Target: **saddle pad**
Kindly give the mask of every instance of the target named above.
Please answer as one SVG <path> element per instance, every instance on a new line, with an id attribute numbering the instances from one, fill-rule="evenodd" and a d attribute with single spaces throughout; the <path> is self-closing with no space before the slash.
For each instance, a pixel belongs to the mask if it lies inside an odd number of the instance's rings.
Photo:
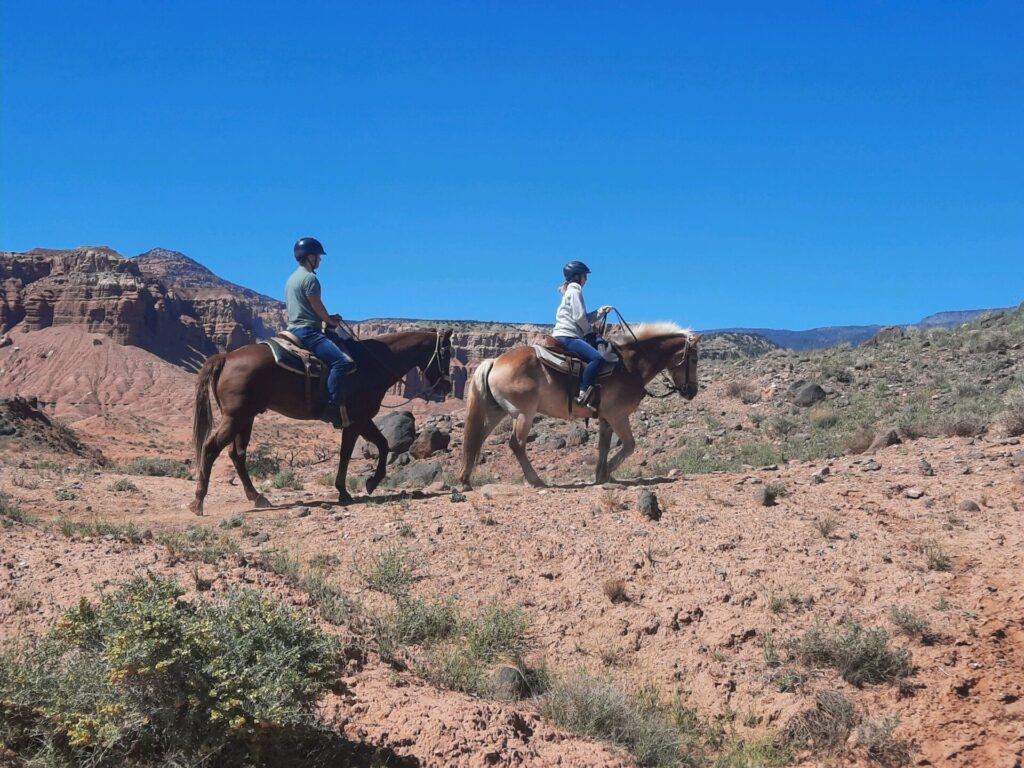
<path id="1" fill-rule="evenodd" d="M 275 362 L 278 366 L 295 373 L 305 376 L 305 367 L 300 356 L 300 349 L 286 339 L 279 337 L 275 337 L 259 341 L 271 349 Z M 310 376 L 317 377 L 322 374 L 323 366 L 322 362 L 314 356 L 310 355 Z M 302 349 L 301 354 L 310 354 Z"/>
<path id="2" fill-rule="evenodd" d="M 569 370 L 566 356 L 555 352 L 539 344 L 535 344 L 533 347 L 537 356 L 543 364 L 556 371 L 568 374 Z M 609 361 L 605 359 L 599 372 L 599 377 L 602 378 L 607 376 L 614 372 L 618 364 L 619 360 Z"/>

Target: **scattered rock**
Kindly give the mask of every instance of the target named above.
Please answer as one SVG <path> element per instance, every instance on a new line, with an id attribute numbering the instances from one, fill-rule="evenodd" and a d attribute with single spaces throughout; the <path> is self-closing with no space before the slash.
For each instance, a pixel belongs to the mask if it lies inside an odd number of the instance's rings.
<path id="1" fill-rule="evenodd" d="M 822 400 L 826 397 L 826 393 L 822 387 L 818 384 L 799 381 L 790 387 L 790 396 L 793 403 L 801 407 L 808 407 Z"/>
<path id="2" fill-rule="evenodd" d="M 908 498 L 913 499 L 917 499 L 921 498 L 925 494 L 924 490 L 918 487 L 907 488 L 904 492 L 904 495 Z"/>
<path id="3" fill-rule="evenodd" d="M 571 429 L 567 437 L 567 446 L 576 447 L 586 444 L 589 439 L 589 431 L 583 426 L 577 425 Z"/>
<path id="4" fill-rule="evenodd" d="M 433 426 L 424 429 L 415 439 L 409 448 L 409 454 L 418 459 L 424 459 L 440 451 L 447 449 L 451 440 L 450 434 Z"/>
<path id="5" fill-rule="evenodd" d="M 415 418 L 411 411 L 404 410 L 392 412 L 374 419 L 374 423 L 388 441 L 390 453 L 400 454 L 409 450 L 416 438 L 416 431 Z M 377 453 L 376 447 L 372 443 L 364 442 L 363 447 L 363 455 L 367 458 L 376 457 Z"/>
<path id="6" fill-rule="evenodd" d="M 966 499 L 961 501 L 958 507 L 960 511 L 967 512 L 979 512 L 980 508 L 978 504 L 972 500 Z"/>
<path id="7" fill-rule="evenodd" d="M 525 677 L 518 668 L 510 666 L 501 666 L 493 673 L 492 680 L 493 691 L 495 698 L 505 700 L 519 700 L 530 696 L 530 687 Z"/>
<path id="8" fill-rule="evenodd" d="M 918 464 L 920 472 L 924 476 L 934 476 L 935 472 L 931 464 L 925 459 L 921 458 Z"/>
<path id="9" fill-rule="evenodd" d="M 443 465 L 438 460 L 428 462 L 414 462 L 403 467 L 392 476 L 392 482 L 397 486 L 424 487 L 438 479 L 442 473 Z"/>
<path id="10" fill-rule="evenodd" d="M 777 496 L 775 491 L 768 486 L 762 486 L 755 491 L 754 496 L 755 502 L 762 506 L 769 507 L 775 505 Z"/>
<path id="11" fill-rule="evenodd" d="M 862 471 L 878 471 L 881 469 L 881 465 L 876 461 L 872 459 L 866 462 L 862 467 Z"/>
<path id="12" fill-rule="evenodd" d="M 901 439 L 894 428 L 878 433 L 869 446 L 868 451 L 873 453 L 878 450 L 894 445 L 901 444 Z"/>
<path id="13" fill-rule="evenodd" d="M 268 542 L 270 539 L 269 533 L 265 532 L 256 532 L 252 537 L 253 542 L 256 544 L 260 544 Z"/>
<path id="14" fill-rule="evenodd" d="M 661 519 L 662 513 L 657 496 L 653 491 L 647 490 L 642 490 L 638 500 L 638 511 L 649 519 L 656 521 Z"/>

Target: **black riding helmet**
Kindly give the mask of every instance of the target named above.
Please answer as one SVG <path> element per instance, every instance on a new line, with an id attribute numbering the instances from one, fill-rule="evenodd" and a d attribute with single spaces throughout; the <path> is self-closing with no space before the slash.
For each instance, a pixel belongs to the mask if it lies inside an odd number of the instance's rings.
<path id="1" fill-rule="evenodd" d="M 303 237 L 296 242 L 293 249 L 295 260 L 300 261 L 306 257 L 316 255 L 325 255 L 326 253 L 321 243 L 316 238 L 310 237 Z"/>
<path id="2" fill-rule="evenodd" d="M 591 271 L 587 265 L 581 261 L 575 260 L 567 263 L 563 268 L 563 274 L 566 281 L 571 281 L 573 278 L 584 275 L 589 274 Z"/>

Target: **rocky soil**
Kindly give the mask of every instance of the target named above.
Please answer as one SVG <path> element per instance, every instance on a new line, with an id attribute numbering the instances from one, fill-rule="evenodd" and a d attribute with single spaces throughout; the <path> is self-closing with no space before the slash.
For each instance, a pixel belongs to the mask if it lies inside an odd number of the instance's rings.
<path id="1" fill-rule="evenodd" d="M 4 387 L 28 395 L 35 386 L 85 445 L 103 452 L 110 465 L 16 434 L 0 437 L 0 490 L 33 519 L 0 530 L 0 633 L 8 640 L 48 627 L 61 609 L 147 567 L 216 590 L 244 583 L 301 605 L 310 598 L 281 577 L 253 566 L 270 549 L 292 554 L 305 568 L 325 564 L 331 580 L 372 614 L 386 604 L 366 587 L 365 570 L 381 552 L 400 552 L 416 568 L 413 595 L 427 599 L 451 596 L 468 612 L 493 603 L 520 606 L 530 623 L 528 661 L 562 675 L 584 669 L 636 690 L 653 688 L 662 704 L 681 702 L 737 738 L 779 737 L 825 691 L 841 691 L 864 719 L 900 718 L 892 737 L 910 750 L 909 765 L 1019 767 L 1024 759 L 1024 526 L 1024 415 L 1020 404 L 1023 314 L 1019 311 L 981 319 L 961 329 L 885 333 L 870 344 L 799 354 L 776 350 L 752 360 L 708 359 L 701 363 L 702 392 L 690 405 L 674 398 L 647 401 L 633 420 L 640 447 L 613 485 L 592 487 L 596 427 L 539 420 L 528 450 L 551 488 L 527 489 L 506 445 L 505 427 L 489 439 L 473 493 L 453 494 L 447 483 L 458 470 L 462 403 L 417 404 L 386 418 L 405 449 L 391 457 L 391 485 L 345 509 L 334 504 L 332 455 L 338 437 L 327 426 L 260 417 L 253 440 L 271 466 L 259 482 L 275 507 L 250 509 L 225 456 L 217 463 L 204 520 L 186 510 L 194 488 L 187 477 L 135 475 L 130 460 L 140 457 L 176 459 L 187 475 L 191 375 L 98 334 L 99 344 L 75 345 L 83 329 L 55 328 L 13 335 L 19 349 L 0 348 Z M 446 690 L 382 662 L 373 638 L 367 636 L 367 658 L 346 671 L 347 693 L 327 700 L 323 712 L 356 740 L 388 748 L 423 765 L 629 765 L 628 753 L 563 731 L 542 718 L 534 702 L 503 703 Z M 845 621 L 887 630 L 892 645 L 910 650 L 912 671 L 903 680 L 853 685 L 828 665 L 796 659 L 789 641 Z M 199 523 L 238 544 L 213 563 L 195 563 L 158 540 Z M 796 751 L 794 765 L 859 765 L 871 762 L 856 732 L 836 752 Z M 654 492 L 661 517 L 640 511 L 641 495 Z M 76 528 L 73 523 L 135 525 L 128 539 L 110 527 Z M 351 472 L 357 482 L 372 466 L 359 449 Z M 86 409 L 88 391 L 109 393 Z"/>

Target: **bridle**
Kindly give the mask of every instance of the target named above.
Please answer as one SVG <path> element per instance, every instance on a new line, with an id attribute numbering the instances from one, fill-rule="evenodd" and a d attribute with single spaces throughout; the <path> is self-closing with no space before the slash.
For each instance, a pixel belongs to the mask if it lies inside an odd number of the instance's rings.
<path id="1" fill-rule="evenodd" d="M 677 386 L 671 376 L 667 372 L 675 370 L 690 363 L 690 355 L 695 353 L 696 348 L 692 336 L 688 335 L 678 363 L 668 365 L 657 373 L 668 390 L 662 394 L 656 394 L 652 392 L 645 386 L 643 390 L 646 396 L 656 399 L 663 399 L 674 394 L 682 395 L 683 389 Z M 628 323 L 617 308 L 613 308 L 621 323 L 632 337 L 634 341 L 639 342 L 638 338 Z M 607 316 L 605 316 L 605 326 L 607 323 Z"/>
<path id="2" fill-rule="evenodd" d="M 444 347 L 442 343 L 443 331 L 439 329 L 435 331 L 435 342 L 434 349 L 426 364 L 415 366 L 421 372 L 421 380 L 425 381 L 427 377 L 427 371 L 436 359 L 439 376 L 433 383 L 410 396 L 400 403 L 393 405 L 380 405 L 384 408 L 394 408 L 406 405 L 422 395 L 431 394 L 442 383 L 447 384 L 451 392 L 452 383 L 450 375 L 450 345 L 449 343 L 447 360 L 443 359 L 447 356 L 443 352 Z M 395 377 L 396 381 L 400 381 L 405 374 L 395 374 L 394 370 L 367 347 L 352 326 L 342 319 L 342 324 L 353 338 L 360 342 L 363 348 L 376 363 Z"/>

